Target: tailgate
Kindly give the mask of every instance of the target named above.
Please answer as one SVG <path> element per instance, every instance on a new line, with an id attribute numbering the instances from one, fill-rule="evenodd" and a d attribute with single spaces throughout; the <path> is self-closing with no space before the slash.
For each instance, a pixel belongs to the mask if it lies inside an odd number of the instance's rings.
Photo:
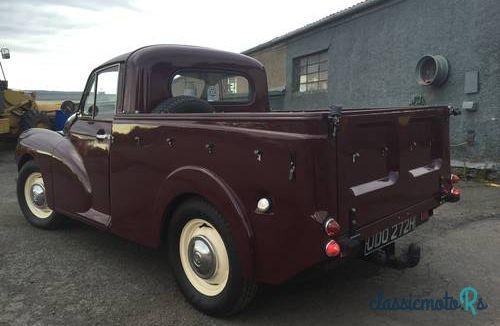
<path id="1" fill-rule="evenodd" d="M 449 175 L 449 116 L 447 107 L 427 107 L 408 109 L 386 109 L 348 110 L 343 112 L 337 137 L 339 188 L 339 207 L 341 216 L 349 216 L 359 228 L 423 201 L 440 195 L 440 177 Z"/>

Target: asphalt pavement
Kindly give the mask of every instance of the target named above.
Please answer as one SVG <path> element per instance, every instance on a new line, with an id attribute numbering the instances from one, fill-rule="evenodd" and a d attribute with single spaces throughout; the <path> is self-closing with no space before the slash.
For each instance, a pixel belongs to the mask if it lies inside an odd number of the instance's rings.
<path id="1" fill-rule="evenodd" d="M 471 325 L 500 325 L 500 187 L 474 182 L 462 182 L 462 201 L 455 204 L 447 204 L 437 209 L 432 219 L 406 238 L 404 242 L 417 241 L 423 246 L 423 256 L 420 264 L 413 269 L 399 270 L 375 266 L 368 262 L 356 261 L 332 270 L 313 269 L 280 286 L 266 286 L 245 311 L 228 319 L 217 319 L 206 316 L 192 308 L 184 299 L 176 285 L 169 265 L 162 251 L 148 249 L 77 222 L 68 223 L 62 230 L 46 231 L 32 227 L 24 220 L 17 203 L 15 189 L 16 167 L 14 163 L 12 148 L 4 148 L 0 153 L 0 318 L 0 325 L 289 325 Z M 460 291 L 468 286 L 477 291 L 476 306 L 480 297 L 482 304 L 474 316 L 470 310 L 401 311 L 403 300 L 441 300 L 445 294 L 459 300 Z M 474 291 L 468 288 L 463 294 L 472 302 Z M 379 298 L 393 302 L 384 306 L 378 303 Z"/>

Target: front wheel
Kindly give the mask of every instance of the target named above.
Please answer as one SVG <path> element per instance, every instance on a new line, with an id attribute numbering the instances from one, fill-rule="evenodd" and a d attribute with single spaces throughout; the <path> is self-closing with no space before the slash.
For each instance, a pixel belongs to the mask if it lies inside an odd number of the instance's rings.
<path id="1" fill-rule="evenodd" d="M 46 190 L 43 178 L 39 168 L 34 161 L 29 161 L 23 165 L 19 173 L 17 183 L 17 194 L 20 207 L 23 214 L 29 223 L 37 227 L 47 229 L 54 229 L 62 225 L 63 217 L 58 214 L 48 207 L 46 199 Z"/>
<path id="2" fill-rule="evenodd" d="M 191 199 L 181 204 L 175 211 L 170 222 L 168 236 L 169 256 L 172 268 L 178 283 L 187 300 L 198 309 L 210 315 L 220 316 L 233 314 L 241 310 L 251 301 L 257 290 L 257 284 L 243 275 L 240 264 L 227 223 L 222 216 L 212 205 L 201 199 Z"/>

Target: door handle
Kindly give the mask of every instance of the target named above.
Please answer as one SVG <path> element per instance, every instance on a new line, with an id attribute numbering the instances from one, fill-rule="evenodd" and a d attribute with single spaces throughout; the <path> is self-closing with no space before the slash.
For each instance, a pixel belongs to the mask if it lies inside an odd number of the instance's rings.
<path id="1" fill-rule="evenodd" d="M 135 135 L 134 140 L 136 142 L 136 146 L 139 150 L 142 146 L 141 141 L 141 138 L 138 136 L 136 136 Z"/>

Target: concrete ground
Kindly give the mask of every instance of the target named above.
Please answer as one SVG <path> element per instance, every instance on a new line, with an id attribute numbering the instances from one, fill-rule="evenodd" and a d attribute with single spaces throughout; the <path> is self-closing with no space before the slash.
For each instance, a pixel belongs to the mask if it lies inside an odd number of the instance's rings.
<path id="1" fill-rule="evenodd" d="M 78 223 L 70 223 L 64 229 L 56 231 L 43 231 L 30 226 L 23 218 L 17 203 L 15 188 L 16 169 L 11 148 L 0 152 L 0 187 L 2 196 L 0 200 L 0 325 L 169 325 L 218 324 L 327 325 L 355 325 L 454 324 L 500 325 L 500 188 L 472 182 L 462 182 L 463 198 L 459 204 L 447 204 L 437 210 L 435 216 L 404 241 L 417 240 L 423 245 L 424 253 L 421 263 L 415 268 L 401 271 L 378 267 L 366 262 L 354 262 L 328 272 L 315 270 L 308 272 L 281 286 L 267 286 L 246 311 L 228 319 L 215 319 L 201 314 L 186 303 L 176 285 L 170 268 L 162 254 Z M 441 298 L 446 292 L 458 299 L 461 288 L 473 286 L 488 307 L 474 316 L 468 311 L 371 311 L 368 303 L 380 290 L 385 298 Z"/>

